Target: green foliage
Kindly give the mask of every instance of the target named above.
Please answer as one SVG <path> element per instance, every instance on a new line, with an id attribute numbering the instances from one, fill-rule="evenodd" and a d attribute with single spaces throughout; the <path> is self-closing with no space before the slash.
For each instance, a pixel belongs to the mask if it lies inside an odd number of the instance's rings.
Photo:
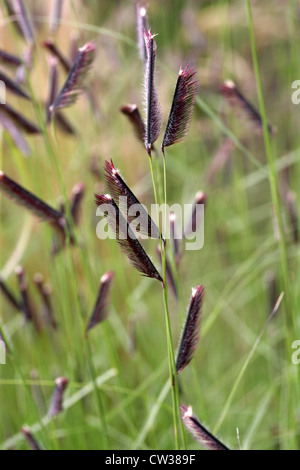
<path id="1" fill-rule="evenodd" d="M 140 201 L 150 206 L 154 201 L 148 157 L 119 108 L 134 101 L 141 109 L 143 68 L 135 45 L 135 10 L 133 1 L 73 2 L 66 3 L 56 41 L 67 56 L 73 31 L 80 34 L 79 46 L 94 39 L 98 46 L 97 58 L 90 75 L 90 89 L 96 97 L 99 109 L 95 111 L 85 93 L 66 114 L 78 132 L 78 137 L 67 136 L 53 127 L 45 128 L 45 112 L 41 104 L 47 97 L 48 64 L 41 42 L 49 35 L 45 2 L 28 2 L 28 9 L 34 12 L 38 34 L 37 51 L 29 78 L 34 107 L 10 96 L 8 102 L 43 129 L 43 135 L 27 137 L 32 155 L 25 159 L 16 148 L 7 133 L 1 130 L 0 169 L 53 207 L 59 207 L 59 197 L 68 200 L 75 183 L 84 182 L 86 186 L 80 225 L 73 228 L 78 242 L 76 247 L 68 245 L 54 257 L 51 253 L 54 231 L 0 194 L 0 273 L 14 292 L 19 292 L 14 269 L 22 264 L 27 276 L 31 298 L 40 314 L 41 300 L 33 282 L 34 273 L 40 272 L 52 288 L 53 313 L 58 324 L 57 332 L 47 325 L 40 335 L 0 296 L 0 323 L 12 349 L 5 366 L 0 366 L 0 447 L 22 449 L 29 447 L 18 431 L 27 423 L 38 441 L 46 449 L 175 449 L 172 402 L 168 377 L 168 356 L 163 302 L 159 283 L 139 276 L 121 253 L 115 241 L 97 239 L 94 191 L 106 193 L 104 182 L 90 172 L 91 158 L 95 157 L 102 173 L 105 160 L 112 159 Z M 300 78 L 299 53 L 299 21 L 297 2 L 252 1 L 253 28 L 267 118 L 278 130 L 271 142 L 274 168 L 269 167 L 263 137 L 256 135 L 231 112 L 217 89 L 228 78 L 234 79 L 247 98 L 259 109 L 255 76 L 250 46 L 246 3 L 239 1 L 151 1 L 149 7 L 149 19 L 157 40 L 158 93 L 165 119 L 168 115 L 179 66 L 195 65 L 201 86 L 188 139 L 167 151 L 168 203 L 191 204 L 196 192 L 202 190 L 209 196 L 205 214 L 205 246 L 200 252 L 184 252 L 178 275 L 181 294 L 178 304 L 170 294 L 169 305 L 174 346 L 178 343 L 181 328 L 193 287 L 203 284 L 206 292 L 201 339 L 193 360 L 180 377 L 181 402 L 192 406 L 196 416 L 230 448 L 238 449 L 236 431 L 238 427 L 242 448 L 261 449 L 299 449 L 299 367 L 292 364 L 292 342 L 299 338 L 299 245 L 294 244 L 287 209 L 281 196 L 278 209 L 282 215 L 288 272 L 284 271 L 273 227 L 273 207 L 269 179 L 277 171 L 280 189 L 287 174 L 282 169 L 289 168 L 289 189 L 298 191 L 300 166 L 299 107 L 291 104 L 292 82 Z M 112 303 L 108 319 L 85 336 L 85 329 L 97 296 L 100 278 L 110 269 L 117 273 L 111 293 Z M 235 144 L 231 159 L 210 184 L 206 173 L 225 135 L 229 136 Z M 64 412 L 51 421 L 46 418 L 56 378 L 62 376 L 69 378 Z M 22 57 L 24 43 L 12 26 L 1 20 L 2 36 L 1 48 Z M 281 292 L 285 290 L 288 281 L 290 291 L 260 341 L 256 342 Z M 270 300 L 270 273 L 274 274 L 277 284 L 275 299 Z M 148 241 L 145 245 L 154 261 L 157 241 Z M 199 449 L 199 445 L 186 434 L 187 449 Z M 156 174 L 163 168 L 153 157 Z M 65 80 L 64 71 L 60 69 L 60 86 Z"/>

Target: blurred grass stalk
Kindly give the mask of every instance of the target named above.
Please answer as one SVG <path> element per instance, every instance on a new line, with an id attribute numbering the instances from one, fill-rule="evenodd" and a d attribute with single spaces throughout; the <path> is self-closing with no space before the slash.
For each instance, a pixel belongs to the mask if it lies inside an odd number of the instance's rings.
<path id="1" fill-rule="evenodd" d="M 286 353 L 289 358 L 292 338 L 297 336 L 296 307 L 292 298 L 291 279 L 289 269 L 287 247 L 282 216 L 280 199 L 279 194 L 279 184 L 275 161 L 275 157 L 273 152 L 269 130 L 261 75 L 256 45 L 253 18 L 250 0 L 245 0 L 247 13 L 250 43 L 259 101 L 260 112 L 262 117 L 264 142 L 269 168 L 269 179 L 273 208 L 279 236 L 278 241 L 282 274 L 282 279 L 285 295 L 285 312 L 284 319 L 285 333 Z M 292 405 L 293 399 L 297 399 L 298 384 L 292 380 L 283 384 L 281 393 L 288 396 L 292 395 L 291 399 L 287 405 L 288 413 L 280 416 L 284 422 L 278 423 L 282 426 L 282 430 L 293 429 L 294 424 L 294 430 L 297 425 L 293 412 Z M 297 439 L 294 434 L 282 432 L 283 443 L 284 447 L 297 449 L 298 444 Z"/>
<path id="2" fill-rule="evenodd" d="M 275 159 L 272 147 L 267 118 L 262 82 L 256 46 L 253 20 L 250 0 L 245 0 L 246 4 L 248 21 L 250 42 L 256 81 L 261 117 L 262 115 L 263 132 L 266 154 L 268 160 L 269 170 L 269 178 L 272 201 L 275 213 L 276 221 L 279 232 L 279 246 L 280 252 L 282 273 L 285 292 L 285 301 L 287 314 L 291 313 L 295 328 L 295 320 L 290 281 L 287 251 L 283 222 L 281 212 L 281 206 L 279 196 L 279 191 L 278 176 L 275 163 Z M 288 328 L 288 321 L 285 326 Z"/>

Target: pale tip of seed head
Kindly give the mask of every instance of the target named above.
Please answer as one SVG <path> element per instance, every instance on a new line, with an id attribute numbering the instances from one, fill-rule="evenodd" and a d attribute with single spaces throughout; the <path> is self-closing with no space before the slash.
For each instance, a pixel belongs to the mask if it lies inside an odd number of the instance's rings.
<path id="1" fill-rule="evenodd" d="M 145 7 L 143 6 L 141 7 L 140 8 L 140 15 L 141 17 L 145 17 L 147 15 L 147 11 Z"/>
<path id="2" fill-rule="evenodd" d="M 187 406 L 189 407 L 183 406 L 182 405 L 183 416 L 181 417 L 185 418 L 189 418 L 193 417 L 193 411 L 192 406 Z"/>
<path id="3" fill-rule="evenodd" d="M 21 266 L 17 266 L 15 269 L 15 274 L 18 276 L 22 276 L 24 274 L 24 270 Z"/>
<path id="4" fill-rule="evenodd" d="M 137 105 L 136 104 L 133 104 L 129 105 L 130 112 L 135 112 L 133 111 L 137 110 Z"/>
<path id="5" fill-rule="evenodd" d="M 49 54 L 47 60 L 48 58 L 48 63 L 50 67 L 54 67 L 57 66 L 58 62 L 57 58 L 55 57 L 51 54 Z"/>
<path id="6" fill-rule="evenodd" d="M 79 49 L 80 52 L 91 52 L 96 50 L 96 45 L 94 41 L 91 41 L 89 42 Z"/>
<path id="7" fill-rule="evenodd" d="M 109 282 L 114 276 L 114 272 L 111 271 L 106 273 L 101 277 L 101 284 L 103 284 Z"/>
<path id="8" fill-rule="evenodd" d="M 197 204 L 205 203 L 207 198 L 206 194 L 204 192 L 200 191 L 198 192 L 197 192 L 195 196 L 195 201 L 196 199 Z"/>
<path id="9" fill-rule="evenodd" d="M 66 387 L 68 385 L 69 381 L 67 378 L 63 377 L 60 377 L 55 380 L 55 385 L 58 387 Z"/>
<path id="10" fill-rule="evenodd" d="M 197 288 L 193 288 L 192 291 L 192 298 L 195 298 L 197 294 Z"/>
<path id="11" fill-rule="evenodd" d="M 38 273 L 37 272 L 34 276 L 34 283 L 38 285 L 44 284 L 43 283 L 44 280 L 42 274 Z"/>
<path id="12" fill-rule="evenodd" d="M 86 185 L 83 183 L 77 183 L 74 187 L 72 191 L 72 195 L 76 195 L 80 194 L 84 192 L 86 188 Z"/>
<path id="13" fill-rule="evenodd" d="M 231 80 L 229 79 L 225 81 L 224 84 L 227 88 L 229 88 L 233 90 L 237 87 L 236 86 L 234 82 Z"/>
<path id="14" fill-rule="evenodd" d="M 171 212 L 170 216 L 170 220 L 171 222 L 175 222 L 176 220 L 176 214 L 173 212 Z"/>
<path id="15" fill-rule="evenodd" d="M 26 425 L 22 427 L 20 431 L 21 431 L 23 435 L 28 437 L 29 435 L 30 437 L 31 433 L 29 426 Z"/>
<path id="16" fill-rule="evenodd" d="M 1 170 L 0 173 L 0 181 L 4 178 L 4 174 Z"/>
<path id="17" fill-rule="evenodd" d="M 52 289 L 50 285 L 48 284 L 44 284 L 43 287 L 43 294 L 47 296 L 50 296 L 52 293 Z"/>

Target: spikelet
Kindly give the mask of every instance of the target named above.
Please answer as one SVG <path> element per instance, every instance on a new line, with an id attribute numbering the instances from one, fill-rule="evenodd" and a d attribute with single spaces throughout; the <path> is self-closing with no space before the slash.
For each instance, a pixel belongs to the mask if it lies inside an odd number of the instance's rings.
<path id="1" fill-rule="evenodd" d="M 51 401 L 50 407 L 48 413 L 49 416 L 52 417 L 56 416 L 62 412 L 63 410 L 63 399 L 64 393 L 67 387 L 69 382 L 67 378 L 61 377 L 56 379 L 55 384 L 55 388 Z"/>
<path id="2" fill-rule="evenodd" d="M 7 52 L 0 49 L 0 62 L 4 63 L 7 65 L 15 67 L 19 67 L 23 62 L 20 58 Z"/>
<path id="3" fill-rule="evenodd" d="M 134 221 L 134 216 L 130 217 L 128 214 L 129 209 L 133 206 L 137 206 L 138 211 L 143 222 L 139 228 L 139 232 L 150 237 L 148 238 L 160 239 L 160 233 L 158 228 L 144 207 L 126 184 L 119 171 L 115 169 L 112 159 L 111 162 L 106 161 L 105 164 L 106 179 L 109 191 L 115 201 L 118 202 L 118 205 L 124 216 L 131 221 Z M 119 198 L 126 198 L 125 207 L 123 203 L 124 200 Z"/>
<path id="4" fill-rule="evenodd" d="M 198 82 L 195 78 L 196 72 L 193 68 L 186 67 L 184 70 L 180 69 L 173 100 L 172 106 L 165 133 L 162 145 L 162 152 L 167 147 L 175 144 L 183 140 L 188 133 L 192 116 L 194 106 L 197 94 Z"/>
<path id="5" fill-rule="evenodd" d="M 44 202 L 31 193 L 26 190 L 8 177 L 4 173 L 0 171 L 0 191 L 3 191 L 7 196 L 13 200 L 18 204 L 26 208 L 32 212 L 36 215 L 41 219 L 49 223 L 62 234 L 65 235 L 65 220 L 61 213 L 55 210 L 49 206 Z"/>
<path id="6" fill-rule="evenodd" d="M 3 128 L 4 129 L 9 133 L 14 142 L 16 146 L 23 154 L 23 155 L 27 156 L 30 154 L 30 150 L 29 146 L 27 142 L 14 122 L 7 117 L 8 116 L 3 115 L 1 111 L 1 106 L 0 108 L 0 123 Z"/>
<path id="7" fill-rule="evenodd" d="M 44 283 L 44 280 L 42 275 L 38 273 L 34 276 L 34 282 L 36 286 L 43 304 L 42 307 L 44 315 L 48 324 L 55 330 L 57 329 L 57 324 L 54 317 L 51 299 L 52 290 L 50 286 Z"/>
<path id="8" fill-rule="evenodd" d="M 170 220 L 170 232 L 171 244 L 175 259 L 176 265 L 179 266 L 182 255 L 181 249 L 180 246 L 180 240 L 178 236 L 177 230 L 176 219 L 176 214 L 173 212 L 171 212 L 169 222 Z"/>
<path id="9" fill-rule="evenodd" d="M 42 327 L 32 302 L 29 291 L 25 273 L 22 267 L 18 266 L 15 270 L 18 279 L 21 298 L 21 309 L 24 316 L 26 322 L 32 322 L 37 332 L 40 332 L 42 329 Z"/>
<path id="10" fill-rule="evenodd" d="M 191 433 L 195 440 L 199 442 L 201 446 L 207 450 L 219 451 L 223 451 L 230 450 L 205 428 L 199 421 L 193 413 L 192 407 L 186 407 L 185 405 L 181 405 L 181 418 L 187 430 Z"/>
<path id="11" fill-rule="evenodd" d="M 191 218 L 188 222 L 184 230 L 184 237 L 187 238 L 193 233 L 195 233 L 198 229 L 199 231 L 199 222 L 203 223 L 203 215 L 202 208 L 203 210 L 203 205 L 207 204 L 207 195 L 201 191 L 199 191 L 195 196 L 195 200 L 192 213 Z"/>
<path id="12" fill-rule="evenodd" d="M 15 14 L 17 18 L 17 21 L 20 28 L 26 41 L 31 45 L 35 43 L 35 35 L 32 23 L 24 3 L 23 0 L 13 0 L 13 9 Z"/>
<path id="13" fill-rule="evenodd" d="M 203 286 L 198 286 L 193 292 L 184 328 L 181 337 L 178 349 L 176 361 L 176 367 L 177 373 L 180 373 L 191 361 L 196 348 L 200 338 L 200 325 L 204 295 L 204 290 Z"/>
<path id="14" fill-rule="evenodd" d="M 72 190 L 70 204 L 70 209 L 71 215 L 75 225 L 79 225 L 81 204 L 84 197 L 85 191 L 86 188 L 84 183 L 77 183 Z"/>
<path id="15" fill-rule="evenodd" d="M 229 137 L 225 137 L 221 143 L 214 156 L 210 164 L 205 178 L 209 184 L 212 184 L 214 180 L 216 175 L 222 170 L 230 159 L 235 147 L 235 145 Z"/>
<path id="16" fill-rule="evenodd" d="M 110 301 L 109 296 L 110 291 L 112 282 L 115 275 L 112 271 L 107 273 L 103 275 L 100 282 L 100 286 L 96 303 L 90 320 L 86 329 L 86 333 L 92 329 L 107 318 L 108 314 L 108 309 Z"/>
<path id="17" fill-rule="evenodd" d="M 31 449 L 35 451 L 41 451 L 42 449 L 40 445 L 35 438 L 32 433 L 29 427 L 25 426 L 21 429 L 21 433 L 22 433 Z"/>
<path id="18" fill-rule="evenodd" d="M 59 109 L 68 107 L 74 104 L 79 96 L 84 91 L 85 81 L 95 57 L 96 47 L 95 42 L 89 42 L 78 51 L 77 57 L 70 71 L 66 82 L 55 101 L 50 107 L 51 114 L 55 113 Z"/>
<path id="19" fill-rule="evenodd" d="M 263 123 L 262 118 L 260 114 L 249 102 L 245 97 L 238 89 L 233 81 L 228 80 L 222 84 L 220 88 L 220 91 L 231 107 L 236 113 L 238 117 L 245 121 L 246 123 L 251 124 L 252 128 L 259 134 L 263 134 Z M 274 135 L 276 133 L 274 129 L 271 124 L 268 124 L 268 128 L 270 135 Z"/>
<path id="20" fill-rule="evenodd" d="M 4 281 L 4 280 L 0 278 L 0 290 L 3 294 L 12 307 L 18 311 L 22 310 L 21 309 L 21 305 L 20 302 L 15 295 L 10 289 Z"/>
<path id="21" fill-rule="evenodd" d="M 70 136 L 75 136 L 77 135 L 77 131 L 76 130 L 69 120 L 60 112 L 56 112 L 54 116 L 55 123 L 57 128 L 58 128 L 64 133 Z"/>
<path id="22" fill-rule="evenodd" d="M 55 33 L 57 31 L 60 24 L 60 20 L 62 12 L 63 2 L 63 0 L 53 0 L 52 2 L 52 6 L 49 18 L 49 26 L 51 33 Z"/>
<path id="23" fill-rule="evenodd" d="M 68 59 L 67 59 L 59 49 L 52 39 L 49 39 L 43 42 L 43 46 L 50 52 L 52 56 L 56 58 L 63 68 L 68 75 L 70 71 L 72 66 Z M 74 60 L 75 61 L 76 60 L 76 56 Z M 76 52 L 78 53 L 78 49 Z"/>
<path id="24" fill-rule="evenodd" d="M 9 105 L 5 104 L 0 106 L 0 113 L 5 115 L 22 131 L 30 135 L 36 135 L 41 133 L 41 129 L 36 126 L 35 124 L 30 121 L 17 111 Z"/>
<path id="25" fill-rule="evenodd" d="M 146 132 L 145 125 L 143 121 L 137 105 L 133 104 L 131 105 L 127 105 L 122 107 L 120 110 L 128 119 L 132 125 L 137 139 L 140 142 L 144 145 L 145 133 Z"/>
<path id="26" fill-rule="evenodd" d="M 17 96 L 25 99 L 30 100 L 30 98 L 28 94 L 14 81 L 7 76 L 2 72 L 0 70 L 0 81 L 2 81 L 5 85 L 6 89 L 10 91 L 12 93 Z"/>
<path id="27" fill-rule="evenodd" d="M 162 125 L 162 116 L 155 85 L 155 63 L 157 46 L 150 28 L 150 31 L 145 31 L 144 35 L 147 54 L 147 59 L 145 67 L 145 88 L 146 120 L 146 129 L 144 141 L 147 152 L 151 157 L 151 150 L 153 145 L 159 137 Z"/>
<path id="28" fill-rule="evenodd" d="M 175 299 L 178 300 L 178 293 L 175 280 L 173 274 L 172 269 L 168 260 L 167 258 L 166 260 L 166 276 L 168 287 L 171 291 Z M 160 244 L 157 248 L 157 252 L 158 258 L 162 266 L 162 261 L 161 248 Z"/>
<path id="29" fill-rule="evenodd" d="M 111 210 L 105 215 L 111 228 L 114 232 L 116 238 L 123 252 L 129 259 L 131 263 L 143 276 L 159 280 L 163 285 L 163 280 L 142 246 L 130 228 L 115 202 L 110 195 L 95 195 L 96 203 L 99 206 L 103 206 L 110 207 Z"/>

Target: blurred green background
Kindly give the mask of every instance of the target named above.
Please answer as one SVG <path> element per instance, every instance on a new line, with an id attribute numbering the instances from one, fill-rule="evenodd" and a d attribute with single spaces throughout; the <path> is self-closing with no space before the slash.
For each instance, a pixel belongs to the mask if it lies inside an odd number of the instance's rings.
<path id="1" fill-rule="evenodd" d="M 23 158 L 5 131 L 1 133 L 1 170 L 56 208 L 64 194 L 69 195 L 76 182 L 85 182 L 86 189 L 80 226 L 77 230 L 78 246 L 64 250 L 55 257 L 51 255 L 52 230 L 1 195 L 0 270 L 11 289 L 18 291 L 15 269 L 20 263 L 25 269 L 32 300 L 39 310 L 40 300 L 33 283 L 35 273 L 40 272 L 53 288 L 52 305 L 59 327 L 57 333 L 46 327 L 40 335 L 0 296 L 0 319 L 15 352 L 0 369 L 0 445 L 27 449 L 27 444 L 16 436 L 23 425 L 38 423 L 47 411 L 57 376 L 66 376 L 71 380 L 65 396 L 70 397 L 93 379 L 113 368 L 118 372 L 100 388 L 106 421 L 110 449 L 174 449 L 171 396 L 160 401 L 160 394 L 168 377 L 167 347 L 162 297 L 158 283 L 139 277 L 113 240 L 97 240 L 94 191 L 106 192 L 103 171 L 104 160 L 111 158 L 141 201 L 149 206 L 154 202 L 147 154 L 135 137 L 129 124 L 119 110 L 122 105 L 135 102 L 143 110 L 142 82 L 144 69 L 136 51 L 135 1 L 65 1 L 60 28 L 53 38 L 67 57 L 75 37 L 79 47 L 92 38 L 97 44 L 97 57 L 89 77 L 96 106 L 94 110 L 85 94 L 66 114 L 79 134 L 74 138 L 50 128 L 41 136 L 28 138 L 31 150 L 30 158 Z M 233 79 L 246 97 L 258 108 L 257 89 L 251 53 L 245 1 L 153 0 L 148 3 L 149 24 L 157 37 L 157 84 L 163 115 L 167 120 L 179 68 L 188 64 L 196 66 L 200 88 L 189 135 L 184 142 L 167 150 L 168 200 L 170 204 L 192 204 L 196 191 L 203 190 L 208 198 L 205 214 L 205 245 L 201 251 L 184 253 L 179 273 L 182 295 L 180 302 L 169 300 L 175 346 L 178 340 L 192 288 L 203 282 L 206 292 L 202 323 L 202 337 L 191 365 L 180 377 L 182 403 L 191 404 L 196 415 L 230 447 L 238 449 L 237 427 L 243 449 L 299 449 L 299 369 L 291 361 L 291 343 L 299 337 L 299 245 L 294 243 L 287 208 L 281 199 L 289 266 L 293 312 L 288 311 L 284 303 L 264 335 L 248 365 L 247 359 L 283 287 L 278 245 L 274 233 L 266 154 L 263 137 L 259 136 L 233 113 L 219 92 L 220 83 L 229 78 Z M 297 191 L 299 179 L 299 108 L 291 103 L 292 82 L 300 78 L 299 55 L 299 5 L 298 1 L 252 0 L 251 4 L 259 63 L 268 118 L 277 129 L 272 145 L 281 189 L 288 183 L 290 191 Z M 102 449 L 106 446 L 96 398 L 92 392 L 34 435 L 48 449 Z M 48 90 L 47 53 L 41 43 L 50 36 L 48 24 L 50 6 L 41 1 L 27 1 L 37 32 L 37 44 L 30 79 L 35 105 L 26 103 L 8 94 L 8 103 L 36 122 L 44 118 L 40 104 L 46 101 Z M 84 330 L 95 301 L 100 278 L 108 269 L 116 272 L 109 319 L 88 336 L 95 368 L 92 372 Z M 26 45 L 1 11 L 0 47 L 21 57 Z M 211 183 L 208 177 L 211 162 L 227 135 L 234 143 L 230 158 Z M 145 244 L 155 263 L 155 240 Z M 96 178 L 90 169 L 92 161 L 98 165 L 101 174 Z M 188 449 L 200 449 L 199 445 L 187 435 Z M 60 68 L 60 85 L 64 84 L 65 74 Z M 236 389 L 237 380 L 244 366 L 245 371 Z M 298 215 L 299 198 L 296 194 L 296 210 Z"/>

